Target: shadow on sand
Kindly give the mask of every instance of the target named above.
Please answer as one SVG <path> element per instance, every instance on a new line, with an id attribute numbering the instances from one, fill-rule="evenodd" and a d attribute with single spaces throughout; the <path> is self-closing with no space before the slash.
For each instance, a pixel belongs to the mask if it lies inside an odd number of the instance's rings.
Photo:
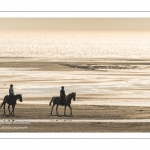
<path id="1" fill-rule="evenodd" d="M 48 117 L 52 116 L 65 117 L 75 117 L 72 115 L 60 115 L 54 114 L 56 115 L 51 115 Z"/>
<path id="2" fill-rule="evenodd" d="M 7 117 L 14 117 L 19 118 L 21 116 L 16 116 L 15 114 L 15 116 L 7 114 L 5 116 L 4 114 L 0 116 Z"/>
<path id="3" fill-rule="evenodd" d="M 58 115 L 58 117 L 75 117 L 72 115 L 64 115 L 66 116 L 62 115 Z"/>
<path id="4" fill-rule="evenodd" d="M 55 114 L 56 115 L 49 115 L 52 116 L 59 116 Z"/>

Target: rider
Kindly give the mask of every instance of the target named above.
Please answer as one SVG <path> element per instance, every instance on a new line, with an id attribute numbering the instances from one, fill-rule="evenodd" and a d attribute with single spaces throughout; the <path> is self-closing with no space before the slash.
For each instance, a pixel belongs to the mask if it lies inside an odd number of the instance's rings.
<path id="1" fill-rule="evenodd" d="M 9 93 L 9 98 L 8 103 L 10 103 L 13 96 L 14 96 L 14 91 L 12 83 L 10 86 Z"/>
<path id="2" fill-rule="evenodd" d="M 66 95 L 65 96 L 64 86 L 62 86 L 60 92 L 61 104 L 64 104 L 65 97 Z"/>

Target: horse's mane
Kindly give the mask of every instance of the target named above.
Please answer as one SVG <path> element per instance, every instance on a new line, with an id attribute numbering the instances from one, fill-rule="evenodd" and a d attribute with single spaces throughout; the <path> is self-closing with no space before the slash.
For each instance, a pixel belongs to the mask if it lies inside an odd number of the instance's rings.
<path id="1" fill-rule="evenodd" d="M 22 96 L 22 94 L 15 94 L 17 95 L 13 95 L 16 96 Z"/>
<path id="2" fill-rule="evenodd" d="M 67 97 L 74 93 L 75 92 L 72 92 L 65 97 Z"/>
<path id="3" fill-rule="evenodd" d="M 67 95 L 66 98 L 68 98 L 69 97 L 71 93 Z"/>

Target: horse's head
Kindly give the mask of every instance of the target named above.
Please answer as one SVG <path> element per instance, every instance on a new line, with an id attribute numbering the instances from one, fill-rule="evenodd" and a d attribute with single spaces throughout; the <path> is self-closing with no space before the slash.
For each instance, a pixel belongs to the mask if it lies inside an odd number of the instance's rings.
<path id="1" fill-rule="evenodd" d="M 20 101 L 21 103 L 22 101 L 22 94 L 18 94 L 17 97 Z"/>
<path id="2" fill-rule="evenodd" d="M 76 92 L 72 92 L 72 97 L 75 102 L 76 96 Z"/>

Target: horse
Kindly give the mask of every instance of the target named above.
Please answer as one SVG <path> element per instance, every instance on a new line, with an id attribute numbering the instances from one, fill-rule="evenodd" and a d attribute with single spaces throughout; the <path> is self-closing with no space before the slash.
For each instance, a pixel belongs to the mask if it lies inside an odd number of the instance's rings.
<path id="1" fill-rule="evenodd" d="M 14 110 L 16 103 L 16 102 L 19 98 L 20 102 L 22 102 L 22 95 L 20 94 L 16 94 L 18 95 L 14 95 L 11 99 L 10 103 L 9 105 L 8 100 L 9 96 L 7 95 L 5 96 L 2 103 L 0 107 L 2 108 L 3 105 L 4 107 L 4 115 L 6 115 L 5 108 L 6 102 L 8 105 L 9 115 L 13 115 L 14 117 L 15 113 L 14 115 Z M 10 105 L 12 105 L 12 112 L 10 112 Z"/>
<path id="2" fill-rule="evenodd" d="M 61 98 L 57 96 L 58 97 L 53 96 L 49 104 L 50 107 L 52 102 L 53 102 L 53 105 L 51 109 L 50 115 L 52 115 L 53 108 L 56 104 L 57 105 L 56 108 L 56 112 L 58 116 L 59 114 L 58 115 L 58 110 L 57 110 L 59 105 L 64 106 L 64 116 L 67 114 L 65 113 L 67 105 L 70 109 L 70 115 L 72 115 L 72 109 L 70 105 L 71 103 L 72 98 L 75 102 L 76 95 L 77 94 L 73 92 L 69 94 L 65 97 L 64 104 L 65 105 L 61 105 Z"/>

